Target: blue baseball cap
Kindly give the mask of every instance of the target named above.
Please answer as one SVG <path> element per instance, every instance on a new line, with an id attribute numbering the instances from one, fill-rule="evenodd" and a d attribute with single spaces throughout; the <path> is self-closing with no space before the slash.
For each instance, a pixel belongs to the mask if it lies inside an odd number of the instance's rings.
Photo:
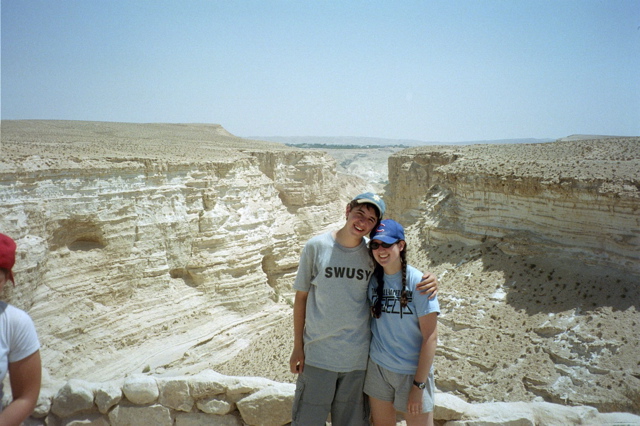
<path id="1" fill-rule="evenodd" d="M 397 222 L 390 219 L 386 219 L 381 222 L 377 229 L 370 233 L 370 239 L 378 240 L 388 244 L 394 243 L 400 240 L 405 240 L 404 230 L 402 226 Z"/>
<path id="2" fill-rule="evenodd" d="M 385 204 L 381 197 L 371 192 L 366 192 L 354 197 L 352 201 L 357 201 L 359 204 L 366 203 L 374 205 L 377 209 L 379 213 L 380 218 L 382 218 L 385 212 L 386 208 Z"/>

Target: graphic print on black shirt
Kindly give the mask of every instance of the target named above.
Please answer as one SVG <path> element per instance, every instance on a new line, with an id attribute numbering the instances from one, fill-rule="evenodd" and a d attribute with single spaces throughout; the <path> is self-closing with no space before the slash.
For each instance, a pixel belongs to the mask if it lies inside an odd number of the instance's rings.
<path id="1" fill-rule="evenodd" d="M 397 290 L 385 288 L 383 291 L 382 306 L 381 313 L 398 314 L 402 317 L 404 315 L 411 315 L 414 313 L 411 308 L 412 296 L 412 292 L 407 290 L 407 304 L 403 309 L 401 306 L 401 301 L 400 301 L 402 290 Z M 377 294 L 374 289 L 372 300 L 374 307 L 378 299 Z"/>

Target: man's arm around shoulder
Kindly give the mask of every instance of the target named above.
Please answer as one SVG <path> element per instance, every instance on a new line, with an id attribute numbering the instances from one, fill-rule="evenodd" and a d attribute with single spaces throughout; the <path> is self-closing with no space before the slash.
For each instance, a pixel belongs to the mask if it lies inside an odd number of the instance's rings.
<path id="1" fill-rule="evenodd" d="M 422 294 L 429 294 L 429 299 L 433 299 L 437 295 L 438 291 L 438 282 L 437 278 L 434 274 L 430 272 L 426 272 L 422 277 L 422 281 L 416 285 L 416 289 Z"/>

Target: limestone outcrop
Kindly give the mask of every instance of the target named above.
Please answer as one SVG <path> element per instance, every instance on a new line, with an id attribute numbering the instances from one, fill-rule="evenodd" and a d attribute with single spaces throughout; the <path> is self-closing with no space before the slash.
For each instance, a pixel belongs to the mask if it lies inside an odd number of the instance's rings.
<path id="1" fill-rule="evenodd" d="M 609 138 L 605 139 L 517 145 L 484 145 L 411 148 L 391 156 L 389 162 L 390 184 L 388 194 L 391 214 L 410 224 L 419 220 L 434 241 L 458 240 L 473 244 L 487 239 L 500 240 L 503 251 L 523 255 L 539 254 L 569 257 L 590 264 L 609 266 L 640 275 L 640 221 L 640 138 Z"/>
<path id="2" fill-rule="evenodd" d="M 336 175 L 334 160 L 323 153 L 290 149 L 280 144 L 245 140 L 231 136 L 219 126 L 29 121 L 3 121 L 0 166 L 0 229 L 15 238 L 19 249 L 15 270 L 18 286 L 7 291 L 11 302 L 27 310 L 36 323 L 42 344 L 43 364 L 53 380 L 108 380 L 135 372 L 187 371 L 191 373 L 223 363 L 249 344 L 252 337 L 291 314 L 282 296 L 290 292 L 302 241 L 341 220 L 351 179 Z"/>
<path id="3" fill-rule="evenodd" d="M 196 375 L 159 378 L 143 374 L 132 375 L 119 380 L 98 383 L 74 379 L 69 381 L 57 390 L 45 390 L 40 397 L 34 414 L 27 422 L 28 426 L 60 424 L 71 425 L 89 424 L 96 425 L 175 425 L 179 426 L 234 425 L 278 426 L 290 424 L 295 393 L 295 384 L 281 383 L 257 377 L 236 377 L 222 375 L 211 370 L 205 370 Z M 486 426 L 511 424 L 534 425 L 560 424 L 569 425 L 640 424 L 640 416 L 624 413 L 600 413 L 592 407 L 569 407 L 543 402 L 506 404 L 502 403 L 470 404 L 452 395 L 437 394 L 434 415 L 437 424 L 448 426 L 476 425 L 481 424 Z"/>
<path id="4" fill-rule="evenodd" d="M 612 138 L 604 140 L 563 141 L 528 145 L 488 145 L 410 148 L 389 157 L 390 184 L 386 196 L 391 216 L 409 225 L 409 260 L 421 269 L 436 272 L 441 281 L 438 353 L 436 359 L 436 387 L 475 402 L 504 401 L 530 401 L 539 396 L 546 401 L 572 405 L 591 405 L 603 411 L 640 411 L 640 226 L 640 138 Z"/>
<path id="5" fill-rule="evenodd" d="M 186 392 L 192 377 L 214 370 L 230 377 L 257 376 L 290 385 L 296 377 L 287 371 L 291 345 L 291 286 L 302 244 L 312 235 L 340 225 L 348 198 L 378 185 L 336 172 L 336 161 L 322 152 L 289 148 L 279 144 L 236 138 L 217 125 L 139 124 L 48 121 L 3 121 L 0 163 L 0 231 L 12 235 L 18 242 L 17 287 L 5 289 L 4 299 L 30 312 L 40 335 L 45 374 L 42 414 L 74 419 L 76 405 L 91 414 L 76 424 L 113 422 L 110 413 L 117 407 L 117 425 L 141 416 L 198 425 L 204 415 L 234 412 L 229 401 Z M 458 414 L 436 414 L 436 418 L 456 424 L 501 424 L 488 413 L 498 409 L 511 424 L 539 424 L 551 406 L 570 417 L 566 424 L 587 424 L 605 413 L 626 412 L 640 414 L 640 311 L 639 199 L 640 142 L 638 138 L 597 141 L 562 141 L 551 144 L 412 148 L 390 156 L 386 198 L 390 216 L 406 224 L 410 263 L 422 270 L 437 273 L 441 282 L 438 350 L 436 360 L 437 409 Z M 254 389 L 246 407 L 267 407 L 267 401 L 286 401 L 287 395 Z M 614 422 L 623 415 L 612 414 L 605 421 Z"/>

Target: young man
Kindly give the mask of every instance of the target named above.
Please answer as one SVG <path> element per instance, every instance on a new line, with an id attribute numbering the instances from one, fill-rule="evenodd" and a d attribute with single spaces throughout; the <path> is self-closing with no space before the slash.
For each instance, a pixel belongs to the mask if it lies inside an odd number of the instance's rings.
<path id="1" fill-rule="evenodd" d="M 365 408 L 363 386 L 367 364 L 370 339 L 370 312 L 367 296 L 367 290 L 374 266 L 368 251 L 366 238 L 379 223 L 385 212 L 385 204 L 379 196 L 372 193 L 364 193 L 355 197 L 346 207 L 346 223 L 341 229 L 316 236 L 309 240 L 303 250 L 294 287 L 296 291 L 294 306 L 294 346 L 290 361 L 291 372 L 298 375 L 292 414 L 292 425 L 324 425 L 330 412 L 333 426 L 369 425 L 368 412 Z M 437 281 L 434 275 L 427 273 L 419 285 L 421 291 L 432 292 L 433 297 L 437 291 Z"/>

